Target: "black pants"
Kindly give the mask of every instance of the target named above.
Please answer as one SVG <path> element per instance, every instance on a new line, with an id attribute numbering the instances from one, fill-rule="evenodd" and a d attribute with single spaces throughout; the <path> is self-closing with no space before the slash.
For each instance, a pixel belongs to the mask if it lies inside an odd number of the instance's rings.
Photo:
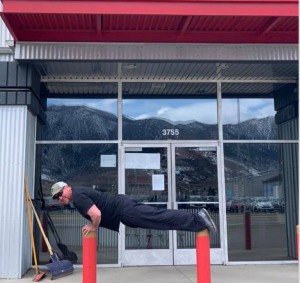
<path id="1" fill-rule="evenodd" d="M 174 230 L 189 231 L 196 232 L 201 231 L 207 228 L 203 220 L 199 215 L 184 211 L 169 209 L 158 209 L 149 205 L 139 203 L 127 196 L 124 196 L 123 201 L 123 207 L 121 217 L 121 222 L 125 225 L 134 228 L 141 228 L 163 230 Z"/>

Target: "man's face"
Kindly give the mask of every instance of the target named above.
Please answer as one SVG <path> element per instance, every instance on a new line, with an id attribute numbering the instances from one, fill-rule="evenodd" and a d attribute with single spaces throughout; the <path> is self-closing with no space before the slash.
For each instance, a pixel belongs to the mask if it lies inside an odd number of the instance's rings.
<path id="1" fill-rule="evenodd" d="M 58 198 L 58 202 L 62 204 L 69 204 L 70 201 L 68 197 L 67 196 L 67 190 L 65 189 L 63 189 L 63 191 L 62 195 Z"/>
<path id="2" fill-rule="evenodd" d="M 59 192 L 55 198 L 56 199 L 57 199 L 59 203 L 64 204 L 68 204 L 70 201 L 68 197 L 68 193 L 67 186 L 65 187 Z"/>

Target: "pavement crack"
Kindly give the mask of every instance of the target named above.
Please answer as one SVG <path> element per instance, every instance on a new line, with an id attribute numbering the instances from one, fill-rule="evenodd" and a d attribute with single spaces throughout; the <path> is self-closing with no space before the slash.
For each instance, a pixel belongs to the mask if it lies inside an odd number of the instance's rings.
<path id="1" fill-rule="evenodd" d="M 186 278 L 191 282 L 193 283 L 194 282 L 181 271 L 175 266 L 173 267 Z"/>

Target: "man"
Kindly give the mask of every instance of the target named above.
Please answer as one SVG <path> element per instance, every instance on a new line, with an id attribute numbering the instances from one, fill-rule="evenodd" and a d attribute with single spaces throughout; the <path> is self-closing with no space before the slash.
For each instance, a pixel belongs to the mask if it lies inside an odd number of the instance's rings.
<path id="1" fill-rule="evenodd" d="M 51 191 L 53 199 L 57 199 L 62 204 L 68 204 L 72 202 L 82 216 L 92 222 L 82 228 L 83 235 L 86 236 L 89 232 L 94 231 L 100 226 L 115 231 L 119 231 L 120 222 L 127 226 L 134 228 L 144 228 L 162 230 L 176 230 L 197 232 L 208 228 L 211 233 L 216 233 L 216 226 L 205 209 L 201 209 L 199 213 L 195 214 L 184 211 L 168 209 L 157 209 L 151 206 L 136 202 L 131 197 L 124 195 L 118 195 L 114 196 L 85 187 L 71 187 L 63 182 L 58 182 L 52 186 Z"/>

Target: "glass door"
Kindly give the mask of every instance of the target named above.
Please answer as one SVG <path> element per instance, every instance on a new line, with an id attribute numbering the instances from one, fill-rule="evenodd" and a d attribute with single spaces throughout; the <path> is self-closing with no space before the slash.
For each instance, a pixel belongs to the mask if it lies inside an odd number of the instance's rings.
<path id="1" fill-rule="evenodd" d="M 174 208 L 176 209 L 188 211 L 193 213 L 197 213 L 203 208 L 207 209 L 212 218 L 215 222 L 218 229 L 218 234 L 210 237 L 211 249 L 211 263 L 216 264 L 222 264 L 225 260 L 225 254 L 224 249 L 225 243 L 223 229 L 221 229 L 223 221 L 221 212 L 223 208 L 220 201 L 223 196 L 221 186 L 219 152 L 219 147 L 217 143 L 211 144 L 205 145 L 172 145 L 172 197 L 174 201 Z M 174 231 L 174 265 L 185 265 L 196 264 L 195 241 L 195 232 Z"/>
<path id="2" fill-rule="evenodd" d="M 122 185 L 123 193 L 133 198 L 135 201 L 150 205 L 158 209 L 167 208 L 171 208 L 171 176 L 170 172 L 171 168 L 170 149 L 170 145 L 138 145 L 131 144 L 122 146 L 122 170 L 123 174 L 122 179 Z M 150 229 L 132 228 L 122 225 L 121 229 L 123 238 L 122 242 L 123 244 L 122 261 L 125 266 L 154 265 L 173 265 L 173 249 L 172 232 Z"/>

